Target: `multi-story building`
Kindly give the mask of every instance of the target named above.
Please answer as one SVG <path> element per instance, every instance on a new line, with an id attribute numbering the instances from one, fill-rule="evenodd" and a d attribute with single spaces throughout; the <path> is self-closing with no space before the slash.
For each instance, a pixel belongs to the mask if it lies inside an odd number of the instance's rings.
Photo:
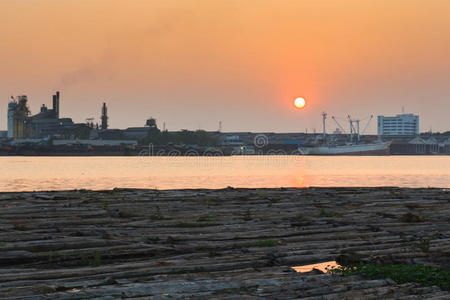
<path id="1" fill-rule="evenodd" d="M 393 117 L 378 116 L 378 136 L 413 136 L 419 134 L 419 116 L 411 114 L 400 114 Z"/>

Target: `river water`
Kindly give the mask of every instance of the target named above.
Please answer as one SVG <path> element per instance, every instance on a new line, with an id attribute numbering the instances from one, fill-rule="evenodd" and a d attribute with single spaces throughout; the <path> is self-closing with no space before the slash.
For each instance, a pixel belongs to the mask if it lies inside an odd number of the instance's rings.
<path id="1" fill-rule="evenodd" d="M 320 156 L 234 156 L 230 157 L 0 157 L 0 191 L 66 190 L 71 189 L 111 189 L 116 187 L 130 188 L 182 189 L 189 188 L 261 187 L 356 186 L 442 187 L 450 188 L 450 156 Z"/>

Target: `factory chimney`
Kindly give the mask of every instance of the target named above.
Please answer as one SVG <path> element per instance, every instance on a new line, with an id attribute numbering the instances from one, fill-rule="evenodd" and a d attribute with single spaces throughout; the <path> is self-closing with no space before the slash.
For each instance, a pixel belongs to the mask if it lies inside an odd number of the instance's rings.
<path id="1" fill-rule="evenodd" d="M 55 113 L 56 113 L 56 95 L 52 95 L 52 108 Z"/>
<path id="2" fill-rule="evenodd" d="M 106 103 L 103 103 L 102 111 L 101 122 L 101 128 L 102 130 L 106 130 L 108 127 L 108 121 L 107 110 Z"/>
<path id="3" fill-rule="evenodd" d="M 56 114 L 58 119 L 59 119 L 60 111 L 60 93 L 58 90 L 56 93 L 56 101 L 57 99 L 56 106 Z"/>
<path id="4" fill-rule="evenodd" d="M 54 96 L 53 94 L 53 111 L 55 112 L 56 118 L 60 119 L 59 118 L 59 108 L 60 94 L 58 90 Z"/>

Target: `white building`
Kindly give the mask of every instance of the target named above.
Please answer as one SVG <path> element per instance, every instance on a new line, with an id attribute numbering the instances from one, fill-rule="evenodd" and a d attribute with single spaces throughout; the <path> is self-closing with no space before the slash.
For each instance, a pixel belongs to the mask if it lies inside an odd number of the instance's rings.
<path id="1" fill-rule="evenodd" d="M 419 135 L 419 116 L 411 114 L 401 114 L 394 117 L 378 116 L 378 135 L 391 136 L 399 135 L 410 136 Z"/>

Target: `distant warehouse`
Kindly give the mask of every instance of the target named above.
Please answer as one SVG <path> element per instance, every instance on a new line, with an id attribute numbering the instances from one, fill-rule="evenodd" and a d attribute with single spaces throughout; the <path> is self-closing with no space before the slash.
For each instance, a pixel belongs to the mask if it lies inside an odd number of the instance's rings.
<path id="1" fill-rule="evenodd" d="M 411 114 L 400 114 L 393 117 L 378 116 L 378 135 L 387 136 L 414 136 L 419 134 L 419 116 Z"/>

